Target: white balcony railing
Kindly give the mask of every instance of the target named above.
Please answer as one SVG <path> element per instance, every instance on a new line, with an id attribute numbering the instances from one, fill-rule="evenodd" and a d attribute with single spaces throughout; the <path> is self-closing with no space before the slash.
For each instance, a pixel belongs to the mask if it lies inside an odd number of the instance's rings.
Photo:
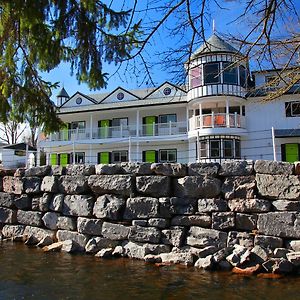
<path id="1" fill-rule="evenodd" d="M 100 139 L 123 138 L 133 137 L 158 136 L 167 136 L 181 134 L 187 134 L 187 129 L 186 122 L 168 122 L 170 123 L 152 124 L 143 125 L 137 130 L 136 125 L 123 126 L 103 127 L 97 128 L 73 129 L 69 130 L 67 129 L 57 132 L 50 134 L 47 138 L 48 141 L 72 141 L 79 140 Z"/>
<path id="2" fill-rule="evenodd" d="M 236 113 L 232 114 L 220 113 L 213 113 L 209 114 L 205 114 L 198 116 L 194 117 L 194 124 L 190 124 L 196 129 L 215 128 L 223 128 L 221 127 L 228 128 L 245 128 L 245 121 L 244 116 L 242 116 Z"/>

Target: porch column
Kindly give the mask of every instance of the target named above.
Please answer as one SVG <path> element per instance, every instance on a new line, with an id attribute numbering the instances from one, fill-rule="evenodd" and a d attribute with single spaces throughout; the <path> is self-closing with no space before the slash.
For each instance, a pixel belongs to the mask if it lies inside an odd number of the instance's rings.
<path id="1" fill-rule="evenodd" d="M 140 114 L 139 110 L 137 110 L 136 115 L 136 137 L 139 137 L 139 131 L 140 127 L 139 129 L 140 125 Z"/>
<path id="2" fill-rule="evenodd" d="M 93 137 L 93 116 L 94 115 L 90 114 L 90 134 L 89 132 L 90 136 L 90 139 L 94 138 Z"/>
<path id="3" fill-rule="evenodd" d="M 189 130 L 189 110 L 187 106 L 186 111 L 186 127 L 188 133 Z"/>
<path id="4" fill-rule="evenodd" d="M 140 154 L 140 148 L 139 141 L 137 141 L 136 146 L 136 157 L 135 161 L 138 162 L 139 162 Z"/>
<path id="5" fill-rule="evenodd" d="M 227 97 L 226 98 L 226 127 L 230 127 L 230 122 L 229 107 L 229 101 Z"/>
<path id="6" fill-rule="evenodd" d="M 197 110 L 193 109 L 193 126 L 195 130 L 197 128 L 196 115 L 196 111 Z"/>
<path id="7" fill-rule="evenodd" d="M 203 126 L 203 122 L 202 109 L 202 103 L 200 103 L 199 106 L 199 111 L 198 122 L 198 126 L 201 130 Z"/>
<path id="8" fill-rule="evenodd" d="M 88 161 L 89 163 L 93 163 L 92 158 L 92 144 L 89 144 L 89 157 Z"/>
<path id="9" fill-rule="evenodd" d="M 131 162 L 132 161 L 131 156 L 131 138 L 129 135 L 128 144 L 128 161 Z"/>

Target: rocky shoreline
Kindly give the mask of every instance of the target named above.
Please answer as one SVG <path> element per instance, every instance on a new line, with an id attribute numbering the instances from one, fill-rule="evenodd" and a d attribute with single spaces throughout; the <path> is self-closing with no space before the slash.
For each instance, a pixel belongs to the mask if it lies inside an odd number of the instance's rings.
<path id="1" fill-rule="evenodd" d="M 22 241 L 29 245 L 36 245 L 46 251 L 83 252 L 105 258 L 110 257 L 127 257 L 161 265 L 181 264 L 207 270 L 222 269 L 231 270 L 235 273 L 244 274 L 268 273 L 275 274 L 298 274 L 300 269 L 300 165 L 270 161 L 233 161 L 224 163 L 164 164 L 141 164 L 125 163 L 118 165 L 97 165 L 93 166 L 71 165 L 67 167 L 53 166 L 36 167 L 27 170 L 19 169 L 12 173 L 0 171 L 0 228 L 2 240 Z"/>

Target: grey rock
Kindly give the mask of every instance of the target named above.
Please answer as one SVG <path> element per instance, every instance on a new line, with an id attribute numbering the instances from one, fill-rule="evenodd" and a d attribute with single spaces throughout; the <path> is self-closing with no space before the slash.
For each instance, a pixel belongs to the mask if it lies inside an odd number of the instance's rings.
<path id="1" fill-rule="evenodd" d="M 299 267 L 300 265 L 300 252 L 291 252 L 293 253 L 288 253 L 286 254 L 288 261 L 290 261 L 294 266 Z"/>
<path id="2" fill-rule="evenodd" d="M 170 177 L 164 176 L 139 176 L 137 177 L 136 178 L 136 189 L 140 194 L 155 197 L 163 197 L 170 196 L 170 183 L 171 185 Z"/>
<path id="3" fill-rule="evenodd" d="M 83 248 L 80 246 L 79 246 L 77 242 L 73 240 L 66 240 L 62 242 L 64 243 L 63 244 L 61 250 L 61 251 L 69 253 L 71 253 L 79 251 L 83 251 Z"/>
<path id="4" fill-rule="evenodd" d="M 91 189 L 94 193 L 98 195 L 109 194 L 115 194 L 129 197 L 132 193 L 133 187 L 133 179 L 132 175 L 91 175 L 88 180 L 88 183 Z"/>
<path id="5" fill-rule="evenodd" d="M 287 255 L 286 257 L 287 254 L 292 252 L 291 250 L 284 248 L 277 248 L 275 249 L 274 249 L 273 253 L 273 257 L 278 258 L 283 258 L 287 259 Z"/>
<path id="6" fill-rule="evenodd" d="M 23 225 L 4 225 L 2 229 L 2 234 L 3 238 L 9 238 L 21 236 L 23 235 L 25 228 L 25 226 Z"/>
<path id="7" fill-rule="evenodd" d="M 225 230 L 230 229 L 235 227 L 235 214 L 232 212 L 214 212 L 216 213 L 212 213 L 212 228 L 214 229 L 221 230 Z"/>
<path id="8" fill-rule="evenodd" d="M 219 167 L 220 169 L 220 164 L 211 162 L 212 163 L 190 163 L 188 166 L 188 175 L 191 176 L 201 176 L 206 175 L 210 176 L 215 177 L 218 175 Z"/>
<path id="9" fill-rule="evenodd" d="M 211 226 L 212 223 L 210 215 L 208 214 L 203 213 L 203 214 L 194 215 L 184 216 L 174 216 L 171 220 L 171 225 L 174 226 L 193 226 L 206 227 L 206 228 Z"/>
<path id="10" fill-rule="evenodd" d="M 261 264 L 267 261 L 269 257 L 269 251 L 265 248 L 258 245 L 255 245 L 251 251 L 250 257 L 250 261 L 254 264 Z"/>
<path id="11" fill-rule="evenodd" d="M 45 212 L 49 210 L 49 205 L 51 201 L 52 197 L 52 194 L 46 193 L 45 192 L 42 196 L 34 197 L 32 199 L 32 210 L 40 211 Z"/>
<path id="12" fill-rule="evenodd" d="M 178 177 L 182 177 L 186 175 L 187 174 L 186 165 L 178 163 L 154 163 L 152 164 L 151 165 L 151 169 L 155 174 L 160 175 Z"/>
<path id="13" fill-rule="evenodd" d="M 251 248 L 252 248 L 254 244 L 254 240 L 253 236 L 246 232 L 244 232 L 230 231 L 228 234 L 227 245 L 228 247 L 232 247 L 235 245 L 240 245 L 244 247 Z"/>
<path id="14" fill-rule="evenodd" d="M 92 215 L 93 210 L 94 200 L 92 196 L 86 195 L 65 195 L 63 204 L 63 208 L 62 211 L 64 215 L 69 216 L 80 216 L 87 217 Z"/>
<path id="15" fill-rule="evenodd" d="M 125 201 L 123 198 L 112 195 L 110 195 L 106 194 L 98 197 L 94 205 L 93 212 L 94 215 L 98 218 L 102 218 L 112 220 L 117 220 L 121 218 L 121 213 L 122 213 L 125 206 Z"/>
<path id="16" fill-rule="evenodd" d="M 248 213 L 262 212 L 266 212 L 270 211 L 271 207 L 271 205 L 270 201 L 261 199 L 231 199 L 233 200 L 228 200 L 228 205 L 231 211 L 237 212 Z"/>
<path id="17" fill-rule="evenodd" d="M 23 194 L 19 196 L 16 196 L 14 199 L 14 205 L 19 209 L 25 210 L 27 209 L 31 209 L 31 199 L 27 194 Z"/>
<path id="18" fill-rule="evenodd" d="M 59 176 L 66 175 L 66 168 L 65 166 L 53 165 L 51 166 L 51 170 L 50 174 L 54 176 Z"/>
<path id="19" fill-rule="evenodd" d="M 77 228 L 78 232 L 84 234 L 100 236 L 102 232 L 102 226 L 103 222 L 102 220 L 85 218 L 81 217 L 78 217 L 77 222 Z"/>
<path id="20" fill-rule="evenodd" d="M 195 252 L 195 255 L 200 258 L 204 258 L 217 252 L 218 250 L 219 249 L 214 246 L 208 246 L 202 249 L 200 249 L 194 248 L 198 250 L 199 251 Z"/>
<path id="21" fill-rule="evenodd" d="M 166 253 L 170 252 L 170 247 L 169 245 L 159 244 L 153 244 L 145 243 L 144 246 L 147 254 L 156 255 L 158 255 L 162 253 Z"/>
<path id="22" fill-rule="evenodd" d="M 289 240 L 291 241 L 287 241 L 286 244 L 286 248 L 294 251 L 295 252 L 300 252 L 300 240 Z"/>
<path id="23" fill-rule="evenodd" d="M 290 273 L 293 271 L 294 267 L 294 265 L 289 261 L 285 259 L 281 258 L 272 258 L 262 264 L 263 268 L 268 272 L 277 273 Z"/>
<path id="24" fill-rule="evenodd" d="M 120 257 L 124 255 L 124 249 L 123 247 L 119 245 L 120 246 L 116 246 L 113 251 L 112 254 L 113 256 Z"/>
<path id="25" fill-rule="evenodd" d="M 167 220 L 163 218 L 150 218 L 148 221 L 149 226 L 156 227 L 162 229 L 167 227 L 169 223 L 168 220 Z"/>
<path id="26" fill-rule="evenodd" d="M 277 248 L 281 248 L 283 244 L 283 240 L 279 237 L 269 236 L 260 235 L 256 235 L 254 239 L 254 244 L 257 245 L 261 246 L 265 248 L 273 249 Z"/>
<path id="27" fill-rule="evenodd" d="M 300 180 L 299 176 L 293 175 L 276 175 L 260 174 L 256 174 L 256 178 L 258 191 L 262 196 L 271 199 L 277 199 L 298 200 L 300 197 Z"/>
<path id="28" fill-rule="evenodd" d="M 257 227 L 260 234 L 273 236 L 277 236 L 283 238 L 300 239 L 300 224 L 299 214 L 291 212 L 269 212 L 271 213 L 259 214 L 258 216 Z"/>
<path id="29" fill-rule="evenodd" d="M 39 242 L 39 241 L 35 236 L 31 235 L 30 236 L 26 236 L 26 240 L 25 240 L 24 244 L 28 246 L 34 246 L 38 244 Z"/>
<path id="30" fill-rule="evenodd" d="M 211 178 L 204 176 L 184 176 L 186 177 L 175 179 L 173 180 L 174 186 L 174 194 L 178 197 L 212 198 L 216 197 L 220 194 L 221 188 L 221 181 L 216 178 Z"/>
<path id="31" fill-rule="evenodd" d="M 251 254 L 250 250 L 246 247 L 241 246 L 239 245 L 235 245 L 231 255 L 230 253 L 230 255 L 226 257 L 226 259 L 231 265 L 236 267 L 240 266 L 248 260 L 249 260 L 250 254 Z"/>
<path id="32" fill-rule="evenodd" d="M 160 198 L 159 199 L 159 216 L 163 217 L 164 218 L 169 218 L 171 217 L 170 206 L 171 208 L 170 198 L 166 197 L 162 197 Z"/>
<path id="33" fill-rule="evenodd" d="M 260 160 L 256 160 L 254 165 L 254 169 L 256 173 L 266 174 L 277 175 L 292 175 L 294 170 L 294 165 L 290 163 L 286 162 L 276 161 Z"/>
<path id="34" fill-rule="evenodd" d="M 177 247 L 181 247 L 183 244 L 185 237 L 185 231 L 182 229 L 184 228 L 176 227 L 172 227 L 169 229 L 162 230 L 161 235 L 161 240 L 163 244 L 170 245 Z"/>
<path id="35" fill-rule="evenodd" d="M 249 198 L 254 198 L 256 194 L 256 187 L 255 176 L 232 176 L 226 178 L 222 186 L 221 190 L 224 195 L 225 199 L 244 198 L 242 199 Z"/>
<path id="36" fill-rule="evenodd" d="M 60 193 L 69 194 L 84 194 L 88 192 L 89 191 L 88 180 L 89 177 L 81 175 L 75 175 L 73 176 L 69 175 L 65 175 L 60 177 L 58 184 L 59 190 Z"/>
<path id="37" fill-rule="evenodd" d="M 136 243 L 129 241 L 130 242 L 125 242 L 123 243 L 124 255 L 130 258 L 140 259 L 144 259 L 144 257 L 148 254 L 146 250 L 144 245 L 140 243 Z"/>
<path id="38" fill-rule="evenodd" d="M 40 241 L 37 245 L 37 247 L 44 248 L 42 247 L 48 246 L 52 244 L 53 246 L 53 239 L 49 236 L 45 236 L 44 238 L 40 240 Z"/>
<path id="39" fill-rule="evenodd" d="M 56 234 L 57 240 L 60 241 L 73 240 L 71 241 L 75 242 L 76 247 L 76 251 L 84 251 L 86 245 L 88 241 L 88 237 L 86 235 L 75 232 L 63 230 L 58 230 Z"/>
<path id="40" fill-rule="evenodd" d="M 188 235 L 186 244 L 195 247 L 204 248 L 208 246 L 214 246 L 218 248 L 224 248 L 226 247 L 227 239 L 227 233 L 225 232 L 218 231 L 213 229 L 209 229 L 193 226 L 191 226 Z"/>
<path id="41" fill-rule="evenodd" d="M 77 227 L 76 224 L 77 223 L 75 218 L 67 217 L 63 216 L 59 216 L 58 219 L 57 224 L 57 228 L 60 229 L 71 231 L 75 231 Z"/>
<path id="42" fill-rule="evenodd" d="M 58 228 L 57 224 L 58 222 L 59 214 L 54 212 L 46 212 L 42 218 L 43 222 L 45 226 L 46 227 L 52 230 L 56 230 Z"/>
<path id="43" fill-rule="evenodd" d="M 98 164 L 96 165 L 95 166 L 95 174 L 98 175 L 110 175 L 123 174 L 126 172 L 120 164 Z"/>
<path id="44" fill-rule="evenodd" d="M 49 203 L 49 209 L 56 212 L 61 212 L 62 210 L 64 198 L 64 194 L 57 194 L 52 197 L 51 198 L 50 202 Z"/>
<path id="45" fill-rule="evenodd" d="M 214 264 L 219 264 L 220 262 L 225 260 L 227 256 L 229 256 L 235 248 L 233 247 L 228 247 L 221 249 L 216 252 L 212 255 L 212 262 L 216 263 Z"/>
<path id="46" fill-rule="evenodd" d="M 0 192 L 0 206 L 4 207 L 11 208 L 14 206 L 14 195 L 12 194 L 7 193 L 3 192 Z"/>
<path id="47" fill-rule="evenodd" d="M 27 169 L 23 168 L 18 168 L 13 175 L 15 177 L 24 177 L 25 175 L 25 170 Z"/>
<path id="48" fill-rule="evenodd" d="M 161 257 L 158 255 L 148 254 L 144 257 L 144 261 L 147 263 L 161 263 Z"/>
<path id="49" fill-rule="evenodd" d="M 222 176 L 243 176 L 252 175 L 253 173 L 253 161 L 249 160 L 236 160 L 232 161 L 225 161 L 221 163 L 221 167 L 219 171 L 219 175 Z"/>
<path id="50" fill-rule="evenodd" d="M 300 211 L 300 201 L 296 201 L 282 200 L 277 200 L 272 202 L 272 207 L 273 205 L 274 210 L 281 211 Z"/>
<path id="51" fill-rule="evenodd" d="M 236 213 L 236 223 L 235 225 L 237 230 L 242 230 L 251 231 L 255 229 L 256 229 L 257 223 L 257 215 L 253 214 Z"/>
<path id="52" fill-rule="evenodd" d="M 95 173 L 95 166 L 93 165 L 81 164 L 77 164 L 79 165 L 68 165 L 66 168 L 66 173 L 67 175 L 76 176 L 80 175 L 83 176 L 87 176 L 94 175 Z"/>
<path id="53" fill-rule="evenodd" d="M 140 220 L 132 220 L 132 225 L 135 226 L 148 226 L 148 220 L 144 220 L 138 219 Z"/>
<path id="54" fill-rule="evenodd" d="M 41 192 L 41 188 L 40 190 L 41 184 L 41 178 L 39 177 L 25 177 L 23 180 L 24 189 L 25 193 L 30 194 L 37 194 Z"/>
<path id="55" fill-rule="evenodd" d="M 0 224 L 3 223 L 8 224 L 12 224 L 16 223 L 17 219 L 17 215 L 16 211 L 8 208 L 0 207 Z"/>
<path id="56" fill-rule="evenodd" d="M 199 258 L 194 265 L 197 268 L 201 268 L 205 270 L 209 270 L 212 269 L 213 265 L 214 261 L 213 263 L 212 255 L 208 255 L 207 257 L 203 258 Z"/>
<path id="57" fill-rule="evenodd" d="M 227 201 L 217 198 L 207 198 L 205 199 L 199 199 L 198 202 L 198 210 L 200 213 L 209 212 L 219 212 L 226 211 L 227 209 Z"/>
<path id="58" fill-rule="evenodd" d="M 113 249 L 114 248 L 104 248 L 106 249 L 102 249 L 94 255 L 96 256 L 94 257 L 105 258 L 112 257 Z"/>
<path id="59" fill-rule="evenodd" d="M 106 222 L 104 222 L 102 226 L 102 236 L 108 239 L 113 240 L 124 240 L 128 238 L 130 232 L 130 228 L 125 226 L 121 224 L 117 224 Z"/>
<path id="60" fill-rule="evenodd" d="M 18 210 L 17 213 L 17 219 L 18 223 L 25 225 L 36 226 L 38 227 L 42 225 L 42 214 L 41 212 L 27 211 Z"/>
<path id="61" fill-rule="evenodd" d="M 42 181 L 41 186 L 41 191 L 46 192 L 56 193 L 58 190 L 58 184 L 57 177 L 53 176 L 45 176 Z"/>
<path id="62" fill-rule="evenodd" d="M 137 219 L 141 218 L 142 219 L 154 217 L 158 217 L 158 211 L 159 203 L 158 199 L 149 197 L 137 197 L 135 198 L 128 198 L 126 204 L 126 208 L 124 214 L 124 219 Z"/>
<path id="63" fill-rule="evenodd" d="M 196 210 L 196 206 L 197 202 L 196 199 L 185 197 L 179 198 L 181 197 L 172 197 L 168 200 L 170 201 L 169 212 L 172 215 L 190 215 L 195 214 Z"/>
<path id="64" fill-rule="evenodd" d="M 151 169 L 151 163 L 139 163 L 123 162 L 122 164 L 121 162 L 121 167 L 122 167 L 126 174 L 147 175 L 153 175 L 154 173 Z"/>
<path id="65" fill-rule="evenodd" d="M 9 193 L 12 194 L 22 194 L 24 191 L 23 179 L 18 177 L 8 176 L 4 176 L 2 182 L 3 192 Z"/>
<path id="66" fill-rule="evenodd" d="M 160 255 L 162 262 L 162 263 L 169 264 L 180 264 L 184 265 L 191 266 L 194 264 L 194 258 L 192 254 L 188 251 L 180 251 L 176 252 L 164 253 L 160 254 Z"/>
<path id="67" fill-rule="evenodd" d="M 26 226 L 24 231 L 23 234 L 24 236 L 31 237 L 34 241 L 35 244 L 37 244 L 42 240 L 48 237 L 54 240 L 55 234 L 53 231 L 36 227 L 30 226 Z"/>
<path id="68" fill-rule="evenodd" d="M 36 176 L 41 177 L 49 175 L 51 172 L 51 167 L 47 165 L 48 166 L 39 166 L 30 168 L 26 170 L 25 171 L 25 176 L 28 177 L 34 177 Z"/>
<path id="69" fill-rule="evenodd" d="M 118 245 L 118 241 L 114 241 L 101 237 L 94 237 L 90 239 L 89 239 L 85 247 L 85 251 L 88 253 L 95 253 L 103 249 L 108 248 L 114 248 Z"/>
<path id="70" fill-rule="evenodd" d="M 157 228 L 153 227 L 146 227 L 136 226 L 132 226 L 130 231 L 128 239 L 132 241 L 138 242 L 149 243 L 159 243 L 161 235 L 161 233 Z"/>

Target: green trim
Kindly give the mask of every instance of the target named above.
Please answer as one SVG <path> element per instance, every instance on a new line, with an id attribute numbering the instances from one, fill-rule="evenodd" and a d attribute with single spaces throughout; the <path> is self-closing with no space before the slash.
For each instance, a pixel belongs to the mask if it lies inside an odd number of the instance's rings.
<path id="1" fill-rule="evenodd" d="M 98 159 L 99 163 L 104 164 L 109 164 L 110 162 L 110 152 L 102 152 L 98 153 Z"/>
<path id="2" fill-rule="evenodd" d="M 62 166 L 66 166 L 68 163 L 68 153 L 61 153 L 60 156 L 60 165 Z"/>
<path id="3" fill-rule="evenodd" d="M 149 150 L 145 151 L 145 162 L 150 163 L 155 163 L 156 161 L 156 151 L 154 150 Z"/>
<path id="4" fill-rule="evenodd" d="M 294 143 L 295 144 L 285 144 L 285 153 L 286 161 L 292 163 L 299 160 L 299 149 L 298 144 Z"/>
<path id="5" fill-rule="evenodd" d="M 146 116 L 148 117 L 144 117 L 144 122 L 145 134 L 148 136 L 153 136 L 155 133 L 155 127 L 156 126 L 152 125 L 156 123 L 156 116 Z"/>
<path id="6" fill-rule="evenodd" d="M 53 165 L 57 165 L 58 157 L 59 156 L 55 153 L 52 153 L 50 156 L 50 164 Z"/>
<path id="7" fill-rule="evenodd" d="M 99 133 L 99 137 L 102 138 L 108 138 L 109 136 L 109 131 L 110 123 L 111 121 L 107 119 L 108 120 L 102 120 L 98 121 Z"/>

